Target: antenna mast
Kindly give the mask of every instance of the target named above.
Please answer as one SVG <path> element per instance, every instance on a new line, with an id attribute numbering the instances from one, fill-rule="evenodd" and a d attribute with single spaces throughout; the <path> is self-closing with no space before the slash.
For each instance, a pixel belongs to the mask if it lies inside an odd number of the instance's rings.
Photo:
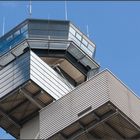
<path id="1" fill-rule="evenodd" d="M 3 24 L 2 31 L 2 35 L 4 35 L 5 31 L 5 17 L 3 17 Z"/>
<path id="2" fill-rule="evenodd" d="M 65 0 L 65 20 L 67 20 L 67 1 Z"/>
<path id="3" fill-rule="evenodd" d="M 89 29 L 87 24 L 87 37 L 89 37 Z"/>
<path id="4" fill-rule="evenodd" d="M 32 4 L 31 0 L 29 2 L 29 15 L 31 18 L 32 14 Z"/>

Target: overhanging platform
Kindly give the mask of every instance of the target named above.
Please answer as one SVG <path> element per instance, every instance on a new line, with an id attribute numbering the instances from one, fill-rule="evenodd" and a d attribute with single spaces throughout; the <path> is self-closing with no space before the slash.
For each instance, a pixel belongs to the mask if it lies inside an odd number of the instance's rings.
<path id="1" fill-rule="evenodd" d="M 60 98 L 71 91 L 74 87 L 69 83 L 61 76 L 42 60 L 34 53 L 31 51 L 27 51 L 27 52 L 13 60 L 13 61 L 4 67 L 0 72 L 0 126 L 15 137 L 19 139 L 19 133 L 20 129 L 25 122 L 29 120 L 33 117 L 37 115 L 39 110 L 41 109 L 55 100 L 59 99 Z"/>
<path id="2" fill-rule="evenodd" d="M 44 108 L 40 112 L 40 139 L 57 140 L 63 140 L 67 139 L 72 140 L 82 140 L 105 139 L 140 139 L 140 118 L 139 120 L 140 113 L 140 99 L 129 89 L 119 80 L 110 72 L 108 70 L 104 70 L 98 74 L 88 81 L 84 83 L 65 96 L 55 102 Z"/>
<path id="3" fill-rule="evenodd" d="M 58 64 L 59 64 L 59 67 L 69 75 L 71 70 L 73 73 L 73 74 L 69 76 L 74 79 L 75 78 L 76 78 L 75 81 L 78 85 L 86 80 L 86 76 L 90 77 L 97 73 L 100 67 L 98 63 L 92 58 L 87 55 L 86 51 L 88 51 L 88 49 L 86 47 L 83 51 L 75 42 L 71 41 L 62 39 L 55 39 L 57 40 L 41 38 L 37 39 L 38 38 L 33 38 L 31 39 L 26 39 L 22 41 L 22 42 L 18 44 L 8 52 L 0 57 L 0 69 L 4 68 L 7 65 L 11 62 L 15 60 L 15 58 L 19 57 L 28 50 L 32 50 L 34 52 L 45 62 L 49 65 L 52 66 Z M 91 71 L 93 72 L 88 72 Z"/>

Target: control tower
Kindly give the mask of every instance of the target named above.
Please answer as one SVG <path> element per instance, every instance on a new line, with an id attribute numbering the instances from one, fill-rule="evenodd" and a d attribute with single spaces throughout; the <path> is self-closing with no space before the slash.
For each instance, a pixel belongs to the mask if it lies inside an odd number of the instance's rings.
<path id="1" fill-rule="evenodd" d="M 96 45 L 73 24 L 69 21 L 33 19 L 27 19 L 0 38 L 0 126 L 17 139 L 37 139 L 60 140 L 64 140 L 68 139 L 75 140 L 91 140 L 99 138 L 108 139 L 121 139 L 140 138 L 140 99 L 108 70 L 106 70 L 99 72 L 100 65 L 95 60 Z"/>
<path id="2" fill-rule="evenodd" d="M 46 20 L 32 19 L 27 19 L 6 34 L 0 38 L 0 115 L 1 119 L 0 123 L 1 127 L 11 134 L 17 138 L 20 138 L 20 130 L 24 124 L 39 114 L 39 110 L 62 97 L 71 91 L 97 73 L 99 69 L 99 66 L 96 62 L 94 58 L 96 49 L 95 45 L 80 31 L 69 21 Z"/>

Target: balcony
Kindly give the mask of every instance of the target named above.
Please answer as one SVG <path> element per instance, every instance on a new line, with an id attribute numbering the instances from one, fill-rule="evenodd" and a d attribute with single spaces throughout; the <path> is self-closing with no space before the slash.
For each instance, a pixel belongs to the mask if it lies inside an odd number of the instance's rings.
<path id="1" fill-rule="evenodd" d="M 79 140 L 108 139 L 108 140 L 115 139 L 136 139 L 140 137 L 140 118 L 139 120 L 140 112 L 140 99 L 108 70 L 104 70 L 93 77 L 93 78 L 76 88 L 67 95 L 48 106 L 47 106 L 40 111 L 39 117 L 40 135 L 40 139 L 55 140 L 64 140 L 68 139 L 72 140 L 74 139 Z"/>
<path id="2" fill-rule="evenodd" d="M 38 114 L 38 111 L 55 100 L 57 100 L 65 95 L 75 88 L 63 77 L 55 71 L 35 54 L 31 51 L 28 51 L 23 54 L 8 64 L 3 68 L 0 71 L 0 116 L 1 120 L 0 124 L 2 128 L 6 129 L 7 131 L 17 138 L 18 138 L 20 127 L 21 129 L 22 123 L 23 124 L 34 116 Z"/>
<path id="3" fill-rule="evenodd" d="M 65 80 L 58 74 L 49 66 L 44 62 L 36 55 L 31 51 L 31 52 L 26 53 L 17 59 L 15 60 L 0 71 L 0 86 L 1 92 L 0 96 L 1 98 L 18 87 L 30 80 L 34 82 L 38 85 L 44 90 L 49 92 L 50 96 L 51 94 L 53 98 L 57 99 L 61 97 L 66 93 L 70 91 L 70 87 L 66 84 L 66 80 Z M 53 92 L 52 90 L 53 88 Z"/>

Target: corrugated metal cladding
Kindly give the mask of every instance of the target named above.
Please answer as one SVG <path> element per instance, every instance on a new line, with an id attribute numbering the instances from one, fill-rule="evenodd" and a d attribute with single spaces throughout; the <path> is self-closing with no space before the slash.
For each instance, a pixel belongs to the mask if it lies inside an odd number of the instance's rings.
<path id="1" fill-rule="evenodd" d="M 115 105 L 115 106 L 132 120 L 139 126 L 140 126 L 140 101 L 138 97 L 137 97 L 120 81 L 110 72 L 108 70 L 104 70 L 104 71 L 99 73 L 87 82 L 84 83 L 68 94 L 62 98 L 46 107 L 40 111 L 40 138 L 42 139 L 46 139 L 57 133 L 76 121 L 81 117 L 94 110 L 105 103 L 109 101 Z M 84 110 L 85 110 L 91 106 L 92 107 L 89 111 L 78 118 L 78 114 Z"/>
<path id="2" fill-rule="evenodd" d="M 54 99 L 58 99 L 60 98 L 72 90 L 72 85 L 70 88 L 69 86 L 65 81 L 64 83 L 64 79 L 48 65 L 44 62 L 36 55 L 31 51 L 24 54 L 20 57 L 16 59 L 0 71 L 0 98 L 9 93 L 13 90 L 20 86 L 25 82 L 31 79 L 33 81 L 38 85 L 45 91 L 49 93 Z"/>
<path id="3" fill-rule="evenodd" d="M 109 73 L 107 74 L 108 80 L 109 93 L 110 101 L 117 107 L 125 114 L 131 119 L 138 125 L 140 126 L 140 99 L 129 89 L 119 80 L 114 76 L 113 76 Z"/>
<path id="4" fill-rule="evenodd" d="M 84 110 L 91 106 L 93 108 L 87 112 L 85 113 L 88 113 L 92 111 L 105 103 L 109 101 L 108 95 L 107 90 L 108 92 L 107 85 L 106 72 L 104 72 L 97 75 L 92 79 L 85 83 L 81 85 L 70 93 L 65 96 L 54 103 L 53 103 L 41 110 L 40 115 L 40 138 L 42 139 L 46 139 L 50 137 L 61 130 L 68 126 L 86 114 L 84 114 L 78 117 L 78 114 Z"/>
<path id="5" fill-rule="evenodd" d="M 35 54 L 31 51 L 31 57 L 30 72 L 30 76 L 31 80 L 32 80 L 36 83 L 49 94 L 55 99 L 56 99 L 56 100 L 60 98 L 72 90 L 67 84 L 68 83 L 65 83 L 63 78 L 48 65 L 44 62 Z"/>
<path id="6" fill-rule="evenodd" d="M 25 81 L 29 80 L 30 76 L 30 71 L 29 73 L 30 67 L 30 57 L 29 52 L 16 59 L 0 71 L 0 98 L 1 98 L 6 95 L 6 94 L 10 92 L 20 85 L 24 83 Z"/>

